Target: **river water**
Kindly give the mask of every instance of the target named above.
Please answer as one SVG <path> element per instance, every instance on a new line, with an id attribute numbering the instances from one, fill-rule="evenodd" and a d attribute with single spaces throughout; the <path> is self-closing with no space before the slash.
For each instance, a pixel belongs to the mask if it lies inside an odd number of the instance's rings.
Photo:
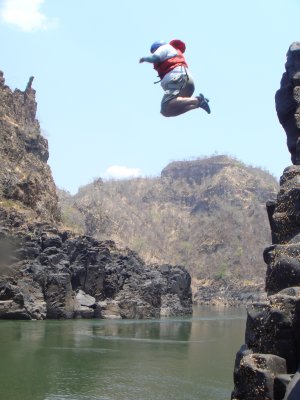
<path id="1" fill-rule="evenodd" d="M 119 321 L 97 320 L 37 321 L 0 321 L 0 399 L 7 400 L 204 400 L 229 400 L 233 384 L 233 371 L 235 355 L 244 340 L 246 309 L 220 309 L 203 307 L 194 309 L 193 317 L 156 320 L 123 320 Z"/>

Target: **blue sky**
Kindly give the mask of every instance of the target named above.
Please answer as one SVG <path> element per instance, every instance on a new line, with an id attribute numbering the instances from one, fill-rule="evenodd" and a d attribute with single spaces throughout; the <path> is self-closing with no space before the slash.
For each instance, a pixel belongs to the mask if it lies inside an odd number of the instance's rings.
<path id="1" fill-rule="evenodd" d="M 168 1 L 155 0 L 144 2 L 129 0 L 125 1 L 77 0 L 0 0 L 0 29 L 1 45 L 0 68 L 4 73 L 7 86 L 24 90 L 30 76 L 35 76 L 33 86 L 37 91 L 38 113 L 42 134 L 48 139 L 50 154 L 49 163 L 57 186 L 73 193 L 80 187 L 99 177 L 159 176 L 161 171 L 169 162 L 219 154 L 226 154 L 237 158 L 247 164 L 264 168 L 279 178 L 284 168 L 290 164 L 285 134 L 277 119 L 274 101 L 275 92 L 279 87 L 289 45 L 294 41 L 300 41 L 299 21 L 300 0 L 212 0 Z M 159 113 L 162 90 L 159 84 L 152 84 L 157 80 L 151 64 L 138 64 L 139 58 L 148 54 L 151 43 L 159 38 L 168 41 L 175 38 L 182 39 L 187 44 L 186 57 L 196 84 L 196 93 L 203 92 L 210 100 L 211 116 L 198 109 L 176 118 L 164 118 Z"/>

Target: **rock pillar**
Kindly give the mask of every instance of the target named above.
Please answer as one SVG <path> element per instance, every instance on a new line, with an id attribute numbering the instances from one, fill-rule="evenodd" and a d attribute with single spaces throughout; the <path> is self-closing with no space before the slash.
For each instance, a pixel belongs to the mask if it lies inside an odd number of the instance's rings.
<path id="1" fill-rule="evenodd" d="M 290 47 L 287 53 L 286 72 L 282 75 L 281 86 L 275 95 L 277 116 L 287 135 L 287 144 L 293 164 L 285 169 L 280 180 L 280 188 L 276 202 L 267 202 L 267 209 L 272 235 L 272 245 L 266 248 L 263 255 L 267 266 L 266 281 L 267 301 L 253 304 L 248 308 L 245 338 L 245 343 L 237 354 L 234 371 L 234 381 L 235 385 L 231 399 L 236 400 L 293 400 L 300 399 L 300 252 L 300 79 L 300 42 L 295 42 Z"/>

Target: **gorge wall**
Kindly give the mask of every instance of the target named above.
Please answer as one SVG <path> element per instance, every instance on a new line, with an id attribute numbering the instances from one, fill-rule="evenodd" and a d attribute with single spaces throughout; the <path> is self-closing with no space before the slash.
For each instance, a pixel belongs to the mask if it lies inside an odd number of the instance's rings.
<path id="1" fill-rule="evenodd" d="M 267 265 L 266 281 L 267 301 L 254 303 L 248 310 L 245 338 L 245 343 L 237 354 L 234 372 L 234 380 L 235 386 L 231 399 L 236 400 L 300 400 L 300 245 L 300 96 L 300 42 L 295 42 L 290 47 L 287 54 L 286 71 L 282 76 L 281 85 L 275 96 L 278 117 L 287 135 L 287 145 L 291 155 L 292 165 L 285 169 L 280 180 L 280 188 L 276 202 L 267 202 L 267 209 L 272 235 L 272 245 L 266 248 L 264 252 L 264 259 Z"/>
<path id="2" fill-rule="evenodd" d="M 167 265 L 148 265 L 134 252 L 127 248 L 120 249 L 111 240 L 101 241 L 86 235 L 77 235 L 63 227 L 60 221 L 60 211 L 56 189 L 50 168 L 47 164 L 49 154 L 47 141 L 41 134 L 39 123 L 36 117 L 37 104 L 35 98 L 35 91 L 32 87 L 33 78 L 30 78 L 25 91 L 17 90 L 13 91 L 6 85 L 2 72 L 0 72 L 0 244 L 0 319 L 88 318 L 158 318 L 192 313 L 191 277 L 184 267 Z"/>
<path id="3" fill-rule="evenodd" d="M 36 116 L 37 104 L 35 98 L 35 91 L 32 87 L 33 77 L 30 78 L 25 91 L 18 90 L 12 91 L 5 83 L 2 70 L 0 73 L 0 130 L 1 134 L 0 149 L 1 168 L 0 169 L 0 194 L 1 200 L 0 204 L 9 204 L 10 200 L 12 207 L 17 208 L 21 211 L 44 220 L 56 222 L 60 219 L 60 212 L 58 206 L 58 201 L 55 184 L 49 167 L 47 163 L 49 155 L 47 140 L 41 135 L 40 126 Z"/>

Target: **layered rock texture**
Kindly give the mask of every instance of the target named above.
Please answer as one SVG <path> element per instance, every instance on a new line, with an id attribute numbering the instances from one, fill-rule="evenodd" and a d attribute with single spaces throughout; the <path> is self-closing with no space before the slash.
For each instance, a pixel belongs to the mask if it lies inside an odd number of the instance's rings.
<path id="1" fill-rule="evenodd" d="M 300 43 L 294 43 L 290 46 L 287 56 L 286 71 L 283 75 L 280 89 L 276 94 L 276 107 L 279 119 L 287 133 L 287 144 L 292 157 L 293 165 L 285 169 L 280 180 L 280 190 L 277 197 L 277 201 L 267 203 L 267 208 L 272 235 L 272 245 L 266 248 L 264 252 L 264 259 L 267 265 L 266 284 L 266 289 L 268 296 L 266 301 L 255 303 L 248 309 L 248 313 L 245 338 L 246 343 L 237 354 L 234 375 L 235 386 L 231 399 L 240 400 L 300 400 L 300 265 L 300 151 L 299 145 L 300 127 L 300 100 L 299 96 L 300 84 Z"/>
<path id="2" fill-rule="evenodd" d="M 184 267 L 167 265 L 148 265 L 135 253 L 128 248 L 120 249 L 110 240 L 101 241 L 86 235 L 79 236 L 64 228 L 60 222 L 60 211 L 56 189 L 47 161 L 49 153 L 47 141 L 41 134 L 36 115 L 35 91 L 32 87 L 31 77 L 24 92 L 16 89 L 13 93 L 5 84 L 2 71 L 0 73 L 0 268 L 0 319 L 91 318 L 159 318 L 165 316 L 174 316 L 192 313 L 191 277 Z"/>

